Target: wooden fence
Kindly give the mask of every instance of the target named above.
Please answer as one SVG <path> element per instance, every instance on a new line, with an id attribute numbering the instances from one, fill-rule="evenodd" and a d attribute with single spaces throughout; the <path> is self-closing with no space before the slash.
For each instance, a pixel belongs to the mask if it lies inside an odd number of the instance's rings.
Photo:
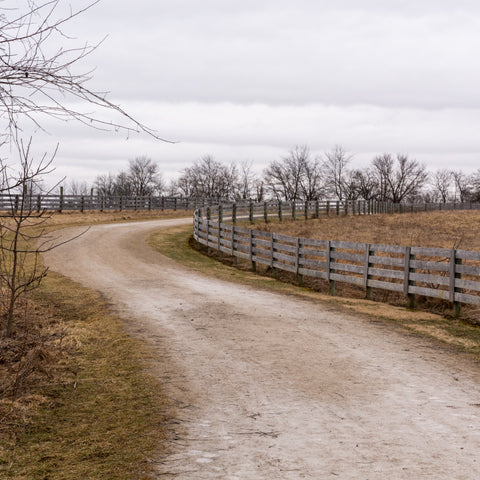
<path id="1" fill-rule="evenodd" d="M 237 208 L 239 216 L 254 219 L 262 218 L 266 221 L 273 216 L 281 219 L 286 218 L 306 218 L 317 217 L 321 215 L 340 215 L 351 214 L 356 215 L 386 213 L 399 213 L 438 210 L 467 209 L 480 209 L 480 204 L 471 203 L 425 204 L 395 204 L 387 202 L 367 201 L 344 201 L 328 200 L 284 202 L 278 201 L 270 201 L 258 204 L 248 200 L 234 202 L 216 198 L 205 198 L 165 196 L 116 196 L 82 195 L 65 195 L 61 189 L 59 194 L 52 194 L 44 195 L 13 193 L 0 194 L 0 211 L 16 211 L 22 207 L 27 210 L 38 211 L 61 211 L 116 210 L 194 210 L 202 207 L 204 216 L 222 216 L 222 209 L 229 212 L 235 217 Z"/>
<path id="2" fill-rule="evenodd" d="M 205 199 L 181 197 L 149 196 L 110 196 L 106 197 L 94 195 L 44 195 L 0 194 L 0 211 L 17 211 L 23 207 L 24 210 L 35 211 L 78 211 L 82 212 L 90 210 L 96 210 L 100 211 L 111 210 L 192 210 L 212 204 L 218 204 L 218 199 Z"/>
<path id="3" fill-rule="evenodd" d="M 207 209 L 210 217 L 213 211 L 217 216 L 216 220 L 208 219 L 199 208 L 194 215 L 194 238 L 199 243 L 228 255 L 250 261 L 254 269 L 260 264 L 279 270 L 291 272 L 299 277 L 300 281 L 305 277 L 319 278 L 329 282 L 330 293 L 335 294 L 335 282 L 344 282 L 365 288 L 367 298 L 371 298 L 373 288 L 406 294 L 412 307 L 415 294 L 450 301 L 458 314 L 461 303 L 480 305 L 480 252 L 445 249 L 372 244 L 299 238 L 237 226 L 235 221 L 240 218 L 251 218 L 251 205 L 248 210 L 218 206 L 213 209 Z M 265 215 L 265 205 L 256 205 L 253 212 L 258 218 Z M 227 218 L 232 223 L 224 223 Z"/>
<path id="4" fill-rule="evenodd" d="M 358 201 L 319 200 L 315 201 L 296 201 L 292 202 L 272 201 L 256 203 L 250 201 L 230 202 L 202 207 L 197 214 L 209 219 L 217 218 L 221 221 L 227 218 L 235 224 L 237 219 L 242 220 L 248 219 L 252 222 L 259 219 L 267 222 L 271 219 L 284 220 L 282 219 L 317 218 L 323 215 L 362 215 L 408 213 L 444 210 L 480 210 L 480 203 L 434 203 L 396 204 L 388 202 L 368 201 Z"/>

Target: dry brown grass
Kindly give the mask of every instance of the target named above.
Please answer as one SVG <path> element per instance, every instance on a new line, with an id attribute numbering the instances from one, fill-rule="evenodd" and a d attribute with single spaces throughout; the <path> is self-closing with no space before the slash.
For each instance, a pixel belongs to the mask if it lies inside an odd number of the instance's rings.
<path id="1" fill-rule="evenodd" d="M 52 213 L 51 217 L 48 221 L 48 225 L 58 227 L 80 225 L 90 225 L 102 223 L 120 222 L 150 220 L 175 218 L 186 217 L 192 217 L 194 211 L 176 210 L 167 210 L 161 211 L 157 210 L 147 211 L 137 211 L 127 210 L 125 211 L 109 211 L 101 212 L 97 211 L 75 212 Z"/>
<path id="2" fill-rule="evenodd" d="M 277 232 L 297 237 L 358 242 L 367 243 L 444 248 L 460 248 L 466 250 L 480 250 L 480 211 L 439 211 L 435 212 L 426 212 L 389 215 L 357 216 L 338 216 L 322 217 L 318 219 L 277 222 L 265 224 L 255 224 L 255 229 Z"/>
<path id="3" fill-rule="evenodd" d="M 0 478 L 11 479 L 116 479 L 151 478 L 147 457 L 158 451 L 165 437 L 166 416 L 170 409 L 158 383 L 145 373 L 145 361 L 153 354 L 144 345 L 125 334 L 122 321 L 110 312 L 108 307 L 97 294 L 55 274 L 50 274 L 39 289 L 23 301 L 17 311 L 17 326 L 12 339 L 0 339 Z M 183 212 L 88 212 L 55 214 L 49 221 L 48 228 L 97 223 L 168 218 L 190 214 Z"/>

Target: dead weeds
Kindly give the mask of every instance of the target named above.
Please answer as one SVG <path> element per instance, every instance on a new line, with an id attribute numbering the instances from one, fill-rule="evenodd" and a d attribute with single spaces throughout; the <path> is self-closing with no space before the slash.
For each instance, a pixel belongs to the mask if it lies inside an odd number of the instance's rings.
<path id="1" fill-rule="evenodd" d="M 123 321 L 111 314 L 108 307 L 97 294 L 55 274 L 49 274 L 39 289 L 24 300 L 17 310 L 16 329 L 12 338 L 0 338 L 0 479 L 54 479 L 103 478 L 114 479 L 151 478 L 149 455 L 158 454 L 165 438 L 165 417 L 170 410 L 159 384 L 146 373 L 146 361 L 152 354 L 146 346 L 128 336 L 123 330 Z M 179 217 L 185 212 L 88 212 L 55 214 L 49 221 L 50 228 L 98 223 Z"/>

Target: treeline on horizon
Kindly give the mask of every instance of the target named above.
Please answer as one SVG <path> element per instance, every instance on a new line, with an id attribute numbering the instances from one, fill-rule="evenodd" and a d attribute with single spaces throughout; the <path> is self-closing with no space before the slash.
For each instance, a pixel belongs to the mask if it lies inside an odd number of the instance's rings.
<path id="1" fill-rule="evenodd" d="M 271 161 L 261 174 L 254 173 L 251 162 L 224 164 L 207 154 L 182 171 L 177 179 L 165 182 L 157 163 L 147 156 L 140 156 L 130 160 L 127 170 L 97 175 L 92 185 L 72 180 L 65 184 L 64 194 L 78 195 L 94 193 L 100 196 L 142 196 L 157 195 L 208 198 L 250 199 L 257 201 L 272 199 L 289 201 L 296 200 L 312 201 L 325 199 L 403 202 L 475 202 L 480 200 L 480 169 L 468 175 L 460 170 L 439 169 L 435 171 L 428 171 L 425 166 L 407 155 L 386 153 L 375 156 L 367 166 L 362 168 L 350 168 L 352 156 L 341 147 L 337 146 L 320 156 L 312 156 L 308 145 L 296 146 L 280 159 Z"/>

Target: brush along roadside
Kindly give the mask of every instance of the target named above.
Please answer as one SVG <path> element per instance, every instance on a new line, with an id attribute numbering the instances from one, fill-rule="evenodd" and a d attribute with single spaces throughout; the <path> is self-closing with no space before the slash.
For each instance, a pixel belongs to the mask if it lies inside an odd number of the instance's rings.
<path id="1" fill-rule="evenodd" d="M 191 235 L 191 226 L 161 230 L 151 235 L 149 239 L 149 244 L 163 254 L 196 271 L 224 280 L 231 281 L 288 295 L 292 295 L 329 305 L 365 316 L 374 321 L 381 321 L 400 328 L 411 334 L 427 336 L 440 341 L 443 345 L 468 353 L 480 361 L 480 328 L 468 321 L 453 319 L 434 313 L 408 310 L 404 307 L 357 298 L 351 298 L 352 290 L 348 290 L 349 285 L 344 286 L 345 291 L 339 290 L 340 295 L 332 297 L 327 294 L 327 286 L 324 292 L 316 291 L 311 288 L 296 285 L 294 276 L 278 276 L 279 281 L 270 276 L 271 272 L 257 268 L 257 273 L 252 273 L 250 262 L 239 262 L 234 266 L 231 258 L 212 254 L 208 257 L 207 249 L 197 245 Z"/>
<path id="2" fill-rule="evenodd" d="M 23 298 L 16 311 L 16 325 L 14 335 L 8 339 L 0 339 L 0 478 L 22 479 L 43 478 L 54 479 L 103 478 L 114 479 L 151 478 L 152 465 L 147 458 L 164 453 L 165 430 L 171 410 L 159 384 L 146 371 L 148 359 L 154 354 L 144 344 L 128 336 L 123 330 L 123 321 L 111 313 L 109 307 L 97 294 L 57 274 L 49 273 L 38 289 Z M 159 218 L 172 218 L 172 212 L 162 216 L 120 212 L 104 214 L 70 214 L 54 215 L 50 221 L 51 228 L 74 225 Z"/>

